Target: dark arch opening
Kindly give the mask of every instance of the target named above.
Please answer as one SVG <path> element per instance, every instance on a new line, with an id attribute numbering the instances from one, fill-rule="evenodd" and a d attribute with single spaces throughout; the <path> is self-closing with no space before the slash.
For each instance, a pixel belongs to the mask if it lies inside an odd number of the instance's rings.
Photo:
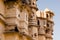
<path id="1" fill-rule="evenodd" d="M 46 14 L 47 19 L 48 18 L 48 14 Z"/>
<path id="2" fill-rule="evenodd" d="M 47 30 L 44 32 L 48 33 L 49 31 L 49 29 L 45 29 Z"/>
<path id="3" fill-rule="evenodd" d="M 37 25 L 40 25 L 39 20 L 37 21 Z"/>
<path id="4" fill-rule="evenodd" d="M 47 27 L 49 27 L 49 24 L 47 22 Z"/>
<path id="5" fill-rule="evenodd" d="M 15 27 L 15 31 L 18 32 L 19 32 L 17 27 Z"/>

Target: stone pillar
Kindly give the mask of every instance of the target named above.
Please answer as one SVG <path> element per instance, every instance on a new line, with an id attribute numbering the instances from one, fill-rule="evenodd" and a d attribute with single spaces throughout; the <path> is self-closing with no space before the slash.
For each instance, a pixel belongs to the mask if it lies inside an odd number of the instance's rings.
<path id="1" fill-rule="evenodd" d="M 47 23 L 46 34 L 46 40 L 53 40 L 52 35 L 54 22 L 53 19 L 54 13 L 52 12 L 53 11 L 47 8 L 44 10 L 46 14 Z"/>
<path id="2" fill-rule="evenodd" d="M 32 13 L 30 14 L 29 23 L 29 29 L 32 29 L 30 30 L 31 32 L 31 36 L 33 39 L 34 40 L 38 40 L 38 30 L 36 17 L 36 10 L 32 8 Z M 30 34 L 30 33 L 29 32 L 29 34 Z"/>
<path id="3" fill-rule="evenodd" d="M 35 26 L 30 26 L 31 31 L 30 29 L 29 34 L 31 36 L 33 40 L 38 40 L 38 28 Z"/>

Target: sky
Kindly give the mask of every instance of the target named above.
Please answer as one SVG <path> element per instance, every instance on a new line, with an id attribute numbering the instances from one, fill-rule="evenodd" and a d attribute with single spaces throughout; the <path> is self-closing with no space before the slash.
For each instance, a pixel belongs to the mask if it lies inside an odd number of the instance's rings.
<path id="1" fill-rule="evenodd" d="M 54 40 L 60 40 L 60 24 L 59 26 L 60 22 L 60 0 L 38 0 L 37 2 L 37 6 L 39 9 L 40 10 L 45 10 L 43 9 L 47 8 L 51 9 L 54 13 L 55 14 L 54 19 L 54 23 L 55 23 L 54 27 L 54 31 L 53 34 L 54 32 L 53 39 Z"/>

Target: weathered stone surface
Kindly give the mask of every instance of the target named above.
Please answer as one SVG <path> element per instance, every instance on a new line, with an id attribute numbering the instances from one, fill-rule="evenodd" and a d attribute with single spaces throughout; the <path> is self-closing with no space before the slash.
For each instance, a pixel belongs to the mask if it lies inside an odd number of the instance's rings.
<path id="1" fill-rule="evenodd" d="M 0 0 L 0 40 L 53 40 L 52 35 L 54 22 L 53 19 L 54 13 L 50 10 L 46 8 L 44 11 L 40 11 L 38 10 L 36 2 L 38 0 Z"/>

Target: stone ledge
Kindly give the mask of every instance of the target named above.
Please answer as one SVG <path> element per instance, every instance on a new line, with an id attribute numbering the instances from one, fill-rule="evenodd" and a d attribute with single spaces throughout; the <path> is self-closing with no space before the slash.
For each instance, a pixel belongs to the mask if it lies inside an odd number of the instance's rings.
<path id="1" fill-rule="evenodd" d="M 4 16 L 2 15 L 0 15 L 0 19 L 4 22 L 5 22 Z"/>
<path id="2" fill-rule="evenodd" d="M 45 34 L 46 38 L 53 38 L 52 35 L 46 34 L 46 36 Z"/>
<path id="3" fill-rule="evenodd" d="M 13 35 L 17 35 L 23 38 L 24 37 L 26 37 L 27 40 L 33 40 L 32 37 L 31 37 L 28 35 L 17 32 L 14 31 L 10 32 L 12 31 L 8 31 L 3 33 L 5 35 L 10 35 L 8 36 Z"/>

